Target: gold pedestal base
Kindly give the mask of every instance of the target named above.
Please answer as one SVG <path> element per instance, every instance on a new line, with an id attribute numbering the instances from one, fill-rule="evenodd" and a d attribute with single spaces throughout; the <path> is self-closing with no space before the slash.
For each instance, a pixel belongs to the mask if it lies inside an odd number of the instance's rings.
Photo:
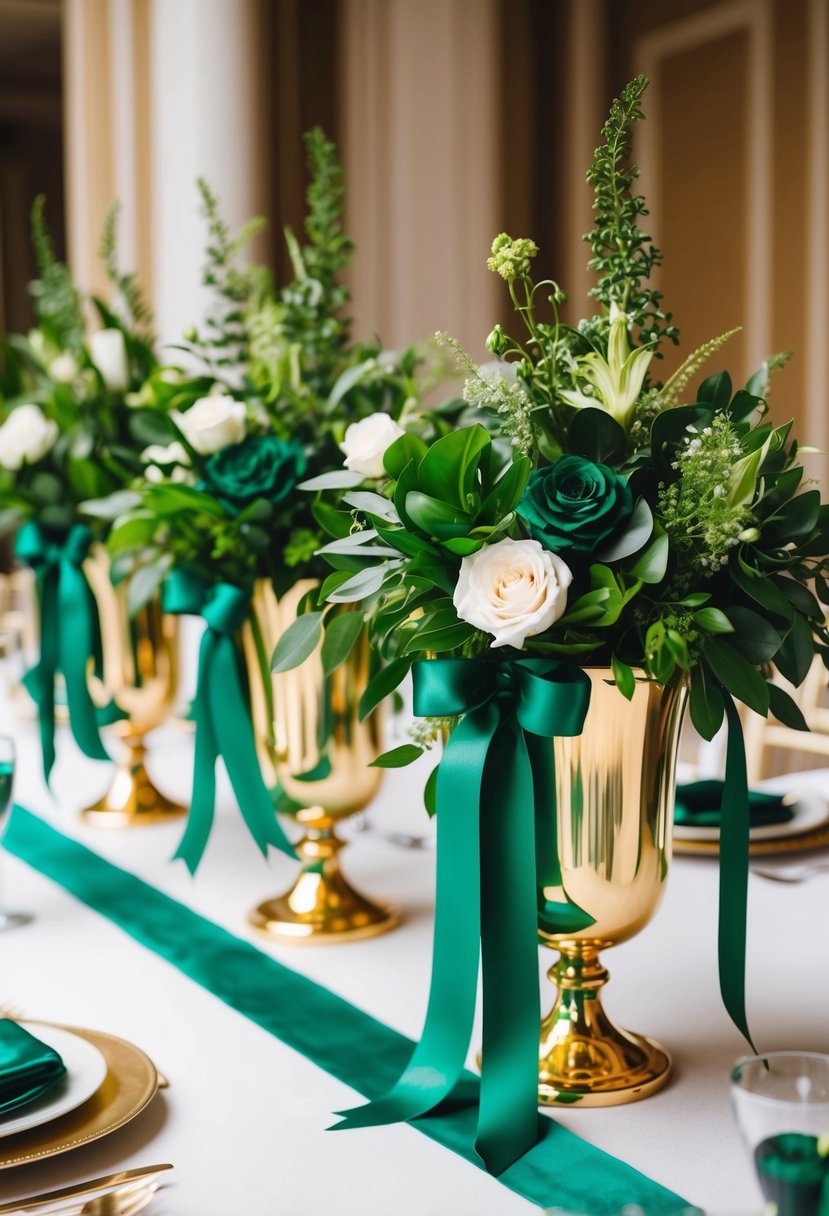
<path id="1" fill-rule="evenodd" d="M 186 807 L 167 798 L 154 785 L 147 772 L 144 761 L 146 749 L 142 743 L 135 742 L 128 744 L 127 756 L 117 764 L 114 780 L 109 790 L 99 801 L 83 810 L 80 815 L 85 822 L 96 827 L 117 828 L 154 824 L 185 815 Z"/>
<path id="2" fill-rule="evenodd" d="M 298 812 L 297 818 L 308 825 L 306 834 L 295 848 L 303 864 L 296 882 L 285 894 L 262 903 L 249 914 L 248 921 L 256 929 L 282 942 L 304 945 L 342 943 L 370 938 L 388 931 L 400 923 L 400 916 L 395 910 L 377 904 L 354 889 L 345 878 L 339 864 L 338 853 L 344 845 L 334 833 L 334 821 L 314 808 Z"/>
<path id="3" fill-rule="evenodd" d="M 626 1104 L 646 1097 L 663 1087 L 671 1076 L 672 1062 L 669 1053 L 655 1041 L 620 1029 L 611 1022 L 602 1008 L 599 991 L 609 976 L 599 962 L 597 953 L 574 950 L 565 954 L 549 973 L 549 977 L 559 988 L 558 997 L 552 1011 L 542 1023 L 541 1034 L 539 1080 L 539 1103 L 543 1105 L 570 1105 L 586 1107 L 601 1107 Z"/>

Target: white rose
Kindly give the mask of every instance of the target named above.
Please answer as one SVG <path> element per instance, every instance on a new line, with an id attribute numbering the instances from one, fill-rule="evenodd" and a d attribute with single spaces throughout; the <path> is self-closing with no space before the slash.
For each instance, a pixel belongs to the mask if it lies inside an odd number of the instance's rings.
<path id="1" fill-rule="evenodd" d="M 141 460 L 146 464 L 145 477 L 148 482 L 156 484 L 165 480 L 169 480 L 175 483 L 188 483 L 193 481 L 188 452 L 180 442 L 175 441 L 166 446 L 159 444 L 149 445 L 141 454 Z"/>
<path id="2" fill-rule="evenodd" d="M 123 333 L 118 328 L 106 328 L 91 335 L 89 342 L 90 355 L 93 363 L 100 373 L 106 387 L 113 392 L 122 392 L 127 389 L 129 381 L 129 372 L 127 354 Z"/>
<path id="3" fill-rule="evenodd" d="M 202 455 L 209 455 L 224 448 L 241 442 L 246 436 L 246 409 L 244 403 L 225 395 L 217 394 L 198 399 L 185 413 L 171 412 L 171 416 L 193 449 Z"/>
<path id="4" fill-rule="evenodd" d="M 343 441 L 339 446 L 346 456 L 344 463 L 345 468 L 362 474 L 366 477 L 379 478 L 385 474 L 383 458 L 386 451 L 405 431 L 387 414 L 379 412 L 347 427 Z"/>
<path id="5" fill-rule="evenodd" d="M 54 421 L 46 417 L 36 404 L 24 404 L 15 408 L 0 428 L 0 463 L 6 470 L 17 471 L 25 464 L 32 464 L 42 459 L 52 448 L 58 437 L 58 426 Z"/>
<path id="6" fill-rule="evenodd" d="M 506 538 L 463 558 L 453 600 L 459 618 L 493 635 L 492 648 L 508 645 L 521 650 L 526 638 L 543 633 L 565 612 L 567 601 L 567 589 L 572 580 L 572 572 L 562 560 L 533 540 L 514 540 Z"/>
<path id="7" fill-rule="evenodd" d="M 77 377 L 79 369 L 75 358 L 70 352 L 64 351 L 51 362 L 48 369 L 51 379 L 57 383 L 72 384 Z"/>

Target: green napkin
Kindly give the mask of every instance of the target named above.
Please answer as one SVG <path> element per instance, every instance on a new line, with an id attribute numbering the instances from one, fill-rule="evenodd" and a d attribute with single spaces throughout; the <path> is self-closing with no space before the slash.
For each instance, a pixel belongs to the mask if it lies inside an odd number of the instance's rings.
<path id="1" fill-rule="evenodd" d="M 705 827 L 720 827 L 720 805 L 724 782 L 717 780 L 702 780 L 677 786 L 675 810 L 675 823 L 682 826 Z M 765 792 L 749 791 L 751 827 L 757 827 L 789 822 L 793 818 L 794 810 L 792 806 L 784 805 L 782 796 Z"/>
<path id="2" fill-rule="evenodd" d="M 765 1198 L 776 1205 L 779 1216 L 829 1216 L 829 1160 L 817 1152 L 817 1137 L 798 1133 L 784 1133 L 768 1138 L 758 1145 L 754 1154 L 760 1184 Z"/>
<path id="3" fill-rule="evenodd" d="M 13 1021 L 3 1017 L 0 1021 L 0 1116 L 4 1115 L 39 1099 L 66 1076 L 66 1068 L 59 1054 Z"/>

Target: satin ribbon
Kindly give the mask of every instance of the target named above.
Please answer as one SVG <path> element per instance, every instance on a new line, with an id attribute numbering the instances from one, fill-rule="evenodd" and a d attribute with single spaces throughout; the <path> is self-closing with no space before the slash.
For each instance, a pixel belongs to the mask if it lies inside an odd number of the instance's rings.
<path id="1" fill-rule="evenodd" d="M 255 745 L 249 706 L 241 685 L 234 635 L 246 621 L 251 599 L 250 591 L 227 583 L 208 584 L 194 573 L 182 569 L 169 574 L 162 591 L 162 609 L 173 614 L 199 615 L 207 622 L 199 653 L 197 685 L 193 706 L 196 731 L 193 792 L 187 827 L 175 857 L 183 859 L 191 873 L 195 872 L 203 856 L 214 818 L 217 760 L 222 757 L 242 815 L 250 833 L 264 856 L 270 844 L 294 858 L 296 853 L 278 823 L 272 799 L 262 778 Z"/>
<path id="2" fill-rule="evenodd" d="M 745 977 L 749 851 L 751 820 L 744 741 L 740 717 L 732 698 L 723 687 L 722 691 L 728 728 L 725 774 L 720 811 L 719 861 L 720 865 L 719 900 L 718 957 L 720 987 L 723 1003 L 734 1024 L 757 1054 L 748 1027 L 745 1003 Z"/>
<path id="3" fill-rule="evenodd" d="M 55 759 L 55 676 L 61 670 L 65 681 L 70 726 L 76 742 L 87 757 L 100 760 L 110 760 L 100 738 L 96 707 L 90 695 L 87 680 L 87 663 L 98 650 L 99 629 L 96 606 L 82 568 L 94 536 L 86 525 L 74 525 L 60 542 L 52 538 L 37 522 L 30 521 L 16 534 L 15 555 L 35 572 L 40 618 L 40 655 L 38 663 L 24 676 L 24 684 L 37 705 L 44 773 L 48 783 Z"/>
<path id="4" fill-rule="evenodd" d="M 125 870 L 121 869 L 18 806 L 14 810 L 3 837 L 3 846 L 120 928 L 133 942 L 150 951 L 307 1060 L 367 1098 L 383 1094 L 403 1070 L 413 1048 L 412 1041 L 328 989 L 293 970 Z M 497 1180 L 537 1207 L 589 1213 L 593 1216 L 617 1216 L 626 1205 L 635 1205 L 652 1216 L 691 1216 L 688 1202 L 548 1118 L 542 1116 L 540 1141 Z M 446 1104 L 437 1112 L 415 1121 L 411 1129 L 448 1149 L 457 1159 L 482 1168 L 474 1148 L 474 1110 Z M 153 978 L 151 961 L 139 956 L 134 959 Z M 263 1039 L 262 1068 L 271 1068 Z M 467 1073 L 469 1086 L 477 1080 Z"/>
<path id="5" fill-rule="evenodd" d="M 529 659 L 494 661 L 443 659 L 414 664 L 414 714 L 429 717 L 462 717 L 446 744 L 437 779 L 438 861 L 432 981 L 424 1031 L 405 1072 L 390 1091 L 371 1104 L 343 1112 L 337 1130 L 416 1119 L 451 1097 L 452 1103 L 474 1101 L 476 1089 L 463 1074 L 476 1006 L 479 949 L 483 976 L 483 1048 L 475 1151 L 489 1172 L 499 1174 L 535 1144 L 539 1136 L 538 1073 L 539 999 L 537 941 L 536 797 L 555 789 L 554 780 L 538 791 L 535 779 L 542 750 L 552 759 L 551 738 L 581 733 L 589 701 L 590 679 L 578 668 L 555 660 Z"/>

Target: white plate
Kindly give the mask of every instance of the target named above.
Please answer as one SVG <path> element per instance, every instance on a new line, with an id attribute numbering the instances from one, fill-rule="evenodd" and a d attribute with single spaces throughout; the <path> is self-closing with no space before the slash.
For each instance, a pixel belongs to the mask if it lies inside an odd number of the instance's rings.
<path id="1" fill-rule="evenodd" d="M 90 1098 L 102 1086 L 107 1070 L 106 1060 L 100 1050 L 88 1041 L 68 1031 L 37 1023 L 21 1024 L 41 1041 L 59 1053 L 67 1069 L 67 1074 L 61 1084 L 31 1105 L 5 1119 L 0 1116 L 0 1139 L 45 1124 L 77 1108 Z"/>
<path id="2" fill-rule="evenodd" d="M 779 839 L 800 834 L 822 826 L 829 821 L 829 807 L 825 798 L 816 793 L 801 791 L 795 797 L 793 818 L 785 823 L 763 825 L 752 828 L 750 834 L 751 841 L 770 839 Z M 676 825 L 674 829 L 674 836 L 677 840 L 717 842 L 721 832 L 717 826 L 702 826 Z"/>

